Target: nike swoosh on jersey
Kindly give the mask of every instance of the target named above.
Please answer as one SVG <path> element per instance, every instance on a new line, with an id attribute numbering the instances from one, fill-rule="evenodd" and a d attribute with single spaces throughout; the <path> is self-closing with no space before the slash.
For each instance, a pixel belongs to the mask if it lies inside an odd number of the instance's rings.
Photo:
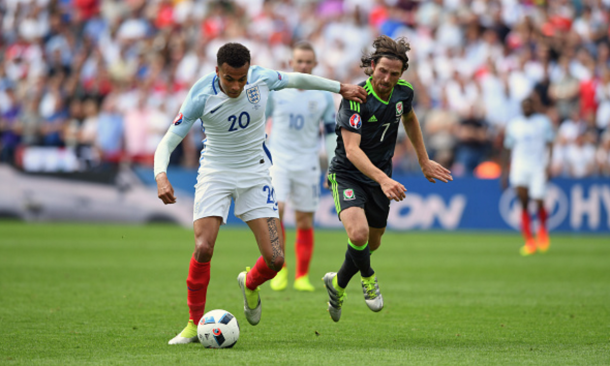
<path id="1" fill-rule="evenodd" d="M 210 114 L 212 114 L 219 110 L 222 106 L 221 104 L 220 106 L 219 106 L 213 110 L 210 111 Z"/>

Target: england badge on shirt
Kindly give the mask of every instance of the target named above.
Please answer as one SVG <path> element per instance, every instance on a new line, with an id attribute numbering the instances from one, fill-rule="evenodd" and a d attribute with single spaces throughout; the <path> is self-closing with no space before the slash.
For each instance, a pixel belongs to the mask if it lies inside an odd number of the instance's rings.
<path id="1" fill-rule="evenodd" d="M 261 94 L 258 86 L 256 86 L 246 90 L 246 94 L 249 102 L 253 104 L 256 104 L 260 102 L 261 98 Z"/>

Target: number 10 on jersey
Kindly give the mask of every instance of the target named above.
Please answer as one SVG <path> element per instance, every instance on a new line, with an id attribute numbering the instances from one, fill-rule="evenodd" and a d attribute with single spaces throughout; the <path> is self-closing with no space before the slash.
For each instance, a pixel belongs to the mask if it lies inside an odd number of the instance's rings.
<path id="1" fill-rule="evenodd" d="M 297 130 L 301 130 L 303 128 L 304 124 L 304 119 L 303 115 L 299 114 L 295 114 L 297 115 L 291 113 L 289 116 L 289 128 Z"/>

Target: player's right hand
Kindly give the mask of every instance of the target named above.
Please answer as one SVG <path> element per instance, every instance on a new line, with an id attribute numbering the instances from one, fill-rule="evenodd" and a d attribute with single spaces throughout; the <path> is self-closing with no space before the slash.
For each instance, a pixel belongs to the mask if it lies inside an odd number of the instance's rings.
<path id="1" fill-rule="evenodd" d="M 339 94 L 343 96 L 346 99 L 357 102 L 362 103 L 366 101 L 367 94 L 363 87 L 357 85 L 349 84 L 341 84 Z"/>
<path id="2" fill-rule="evenodd" d="M 172 186 L 167 177 L 166 173 L 159 173 L 155 178 L 157 183 L 158 193 L 158 198 L 162 200 L 164 204 L 172 204 L 176 202 L 176 198 L 174 195 L 174 190 Z"/>
<path id="3" fill-rule="evenodd" d="M 406 197 L 406 188 L 400 183 L 390 178 L 388 178 L 380 184 L 381 188 L 384 193 L 390 200 L 401 201 Z"/>

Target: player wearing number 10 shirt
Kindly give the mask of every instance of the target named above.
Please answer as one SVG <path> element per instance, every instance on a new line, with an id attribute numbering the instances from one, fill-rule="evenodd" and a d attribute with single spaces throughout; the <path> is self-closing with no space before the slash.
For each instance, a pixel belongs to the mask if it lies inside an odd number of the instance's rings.
<path id="1" fill-rule="evenodd" d="M 327 156 L 332 158 L 335 147 L 335 105 L 331 93 L 323 91 L 288 89 L 271 93 L 267 106 L 267 114 L 272 120 L 269 142 L 269 147 L 274 157 L 274 164 L 270 171 L 277 196 L 282 233 L 284 233 L 283 221 L 285 205 L 289 198 L 295 213 L 296 228 L 295 249 L 295 279 L 293 287 L 298 291 L 314 291 L 314 287 L 309 280 L 308 271 L 314 247 L 314 214 L 319 204 L 320 168 L 319 152 L 320 125 L 323 124 L 326 146 Z M 314 48 L 307 42 L 299 42 L 293 48 L 290 64 L 294 71 L 310 74 L 317 64 Z M 288 283 L 288 271 L 286 260 L 282 269 L 270 283 L 271 290 L 279 291 L 284 290 Z"/>
<path id="2" fill-rule="evenodd" d="M 326 79 L 297 73 L 284 73 L 250 65 L 250 51 L 239 43 L 227 43 L 218 50 L 216 72 L 203 77 L 192 86 L 177 116 L 155 152 L 155 175 L 159 198 L 166 204 L 172 204 L 176 200 L 166 172 L 170 154 L 186 135 L 194 123 L 200 119 L 206 136 L 202 152 L 195 191 L 194 220 L 195 249 L 190 262 L 187 280 L 187 301 L 190 316 L 187 325 L 182 332 L 172 339 L 168 344 L 183 344 L 197 341 L 197 325 L 204 312 L 210 275 L 210 264 L 220 224 L 226 223 L 231 201 L 235 201 L 235 215 L 247 223 L 254 234 L 261 254 L 253 268 L 239 274 L 238 281 L 244 300 L 244 311 L 249 324 L 256 325 L 260 320 L 262 307 L 259 293 L 259 285 L 273 278 L 283 265 L 284 258 L 282 238 L 278 233 L 279 224 L 275 194 L 269 174 L 272 157 L 265 145 L 265 108 L 270 90 L 293 88 L 323 90 L 341 93 L 344 97 L 361 101 L 366 100 L 366 94 L 362 88 L 354 85 L 346 85 Z"/>

